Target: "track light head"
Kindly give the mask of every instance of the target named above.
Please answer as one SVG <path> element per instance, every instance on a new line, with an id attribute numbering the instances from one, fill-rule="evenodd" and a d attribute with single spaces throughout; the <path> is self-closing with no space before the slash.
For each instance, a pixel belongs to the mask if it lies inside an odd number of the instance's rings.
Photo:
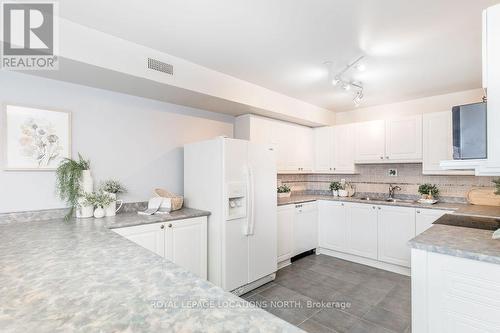
<path id="1" fill-rule="evenodd" d="M 356 65 L 356 69 L 360 72 L 362 72 L 366 70 L 366 66 L 363 64 L 361 63 Z"/>

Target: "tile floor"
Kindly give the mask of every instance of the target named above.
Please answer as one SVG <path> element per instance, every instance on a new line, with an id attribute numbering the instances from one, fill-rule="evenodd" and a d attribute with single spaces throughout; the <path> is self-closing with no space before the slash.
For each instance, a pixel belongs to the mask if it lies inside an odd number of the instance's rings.
<path id="1" fill-rule="evenodd" d="M 324 332 L 335 333 L 407 333 L 411 332 L 410 278 L 405 276 L 346 261 L 323 255 L 311 255 L 294 262 L 293 264 L 278 271 L 276 280 L 242 296 L 245 300 L 252 301 L 262 308 L 310 333 Z"/>

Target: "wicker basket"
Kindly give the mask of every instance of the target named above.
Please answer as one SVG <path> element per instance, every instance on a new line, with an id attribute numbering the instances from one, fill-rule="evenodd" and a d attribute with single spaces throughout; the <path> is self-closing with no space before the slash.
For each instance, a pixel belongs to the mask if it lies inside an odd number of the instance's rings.
<path id="1" fill-rule="evenodd" d="M 183 197 L 160 188 L 158 188 L 154 190 L 154 194 L 159 197 L 169 198 L 171 199 L 172 211 L 178 210 L 182 208 L 183 204 Z"/>

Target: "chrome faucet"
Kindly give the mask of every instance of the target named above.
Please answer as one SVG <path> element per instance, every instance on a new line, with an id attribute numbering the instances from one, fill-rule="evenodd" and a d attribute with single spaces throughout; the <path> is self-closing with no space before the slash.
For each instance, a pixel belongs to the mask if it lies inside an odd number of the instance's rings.
<path id="1" fill-rule="evenodd" d="M 401 189 L 400 187 L 396 185 L 397 186 L 393 186 L 392 184 L 389 184 L 389 198 L 387 199 L 394 199 L 394 195 L 395 191 L 400 191 Z"/>

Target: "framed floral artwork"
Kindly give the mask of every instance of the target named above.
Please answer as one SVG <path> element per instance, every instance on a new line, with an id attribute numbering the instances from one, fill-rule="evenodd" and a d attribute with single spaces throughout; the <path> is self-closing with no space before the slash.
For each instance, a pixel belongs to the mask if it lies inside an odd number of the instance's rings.
<path id="1" fill-rule="evenodd" d="M 6 105 L 4 118 L 5 130 L 4 144 L 5 158 L 5 170 L 55 170 L 63 158 L 67 158 L 71 157 L 71 116 L 70 112 L 41 109 L 22 106 Z"/>

